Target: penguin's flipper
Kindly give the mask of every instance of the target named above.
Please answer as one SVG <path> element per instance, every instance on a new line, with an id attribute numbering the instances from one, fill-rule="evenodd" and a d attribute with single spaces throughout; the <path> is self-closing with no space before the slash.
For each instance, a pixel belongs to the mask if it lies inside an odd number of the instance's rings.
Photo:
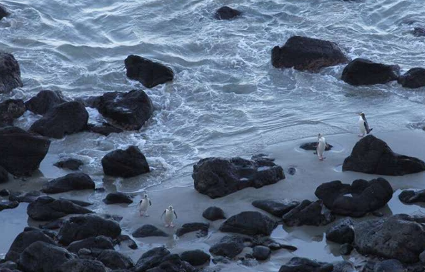
<path id="1" fill-rule="evenodd" d="M 150 206 L 152 206 L 152 203 L 150 199 L 149 202 Z"/>
<path id="2" fill-rule="evenodd" d="M 369 134 L 373 129 L 374 128 L 369 128 L 371 129 L 368 129 L 367 133 Z"/>
<path id="3" fill-rule="evenodd" d="M 176 216 L 176 220 L 178 218 L 176 212 L 174 210 L 174 215 Z"/>
<path id="4" fill-rule="evenodd" d="M 163 215 L 167 212 L 166 211 L 165 209 L 161 216 L 162 219 Z"/>

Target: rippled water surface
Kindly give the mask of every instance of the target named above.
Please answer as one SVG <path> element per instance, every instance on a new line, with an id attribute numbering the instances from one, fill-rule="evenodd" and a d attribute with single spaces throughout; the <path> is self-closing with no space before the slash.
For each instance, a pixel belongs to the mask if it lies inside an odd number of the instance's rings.
<path id="1" fill-rule="evenodd" d="M 320 132 L 326 135 L 348 132 L 356 133 L 356 112 L 365 111 L 370 124 L 377 131 L 389 131 L 405 129 L 409 124 L 425 120 L 425 89 L 411 90 L 401 88 L 397 83 L 367 87 L 352 87 L 339 80 L 343 66 L 327 68 L 316 74 L 273 68 L 270 62 L 270 51 L 274 46 L 283 44 L 291 35 L 301 35 L 335 41 L 350 58 L 362 57 L 389 64 L 399 64 L 403 72 L 425 63 L 425 39 L 415 37 L 409 33 L 415 26 L 425 26 L 425 10 L 422 0 L 385 0 L 357 1 L 325 0 L 237 1 L 189 0 L 103 1 L 86 0 L 41 1 L 1 1 L 13 14 L 0 22 L 0 49 L 12 52 L 20 63 L 25 86 L 10 95 L 27 99 L 43 89 L 61 90 L 68 97 L 97 95 L 107 91 L 128 91 L 134 89 L 144 89 L 140 83 L 127 80 L 123 60 L 132 53 L 167 64 L 176 72 L 174 82 L 147 90 L 156 108 L 154 116 L 140 132 L 127 132 L 106 137 L 86 133 L 69 136 L 53 143 L 49 155 L 53 159 L 70 155 L 86 160 L 85 170 L 101 180 L 100 158 L 108 152 L 132 144 L 138 145 L 147 157 L 154 170 L 151 174 L 128 181 L 123 189 L 137 191 L 148 185 L 165 181 L 170 186 L 186 184 L 190 179 L 177 179 L 191 173 L 191 165 L 201 158 L 208 156 L 246 156 L 262 150 L 268 144 L 315 135 Z M 242 11 L 244 16 L 234 21 L 217 21 L 212 16 L 213 12 L 222 5 L 229 5 Z M 17 123 L 28 128 L 38 117 L 27 113 Z M 101 121 L 101 116 L 91 110 L 91 122 Z"/>

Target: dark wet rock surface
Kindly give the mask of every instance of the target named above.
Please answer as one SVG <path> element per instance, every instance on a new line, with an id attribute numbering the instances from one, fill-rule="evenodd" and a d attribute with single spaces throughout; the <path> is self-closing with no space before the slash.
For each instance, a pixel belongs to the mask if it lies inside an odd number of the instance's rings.
<path id="1" fill-rule="evenodd" d="M 78 253 L 78 251 L 84 248 L 87 249 L 91 250 L 96 249 L 102 250 L 109 249 L 114 249 L 114 246 L 112 242 L 111 238 L 104 236 L 98 236 L 94 237 L 91 237 L 73 242 L 69 245 L 68 244 L 67 250 L 74 253 Z"/>
<path id="2" fill-rule="evenodd" d="M 129 204 L 133 203 L 133 201 L 130 195 L 124 193 L 118 192 L 114 193 L 109 193 L 103 201 L 106 204 L 118 204 L 122 203 L 125 204 Z"/>
<path id="3" fill-rule="evenodd" d="M 41 196 L 44 195 L 39 191 L 31 191 L 27 193 L 19 192 L 15 191 L 11 191 L 9 196 L 9 200 L 12 201 L 16 201 L 21 203 L 23 202 L 27 203 L 31 203 L 33 202 Z"/>
<path id="4" fill-rule="evenodd" d="M 65 159 L 57 162 L 53 165 L 59 168 L 62 168 L 71 170 L 75 171 L 79 170 L 82 165 L 84 165 L 84 164 L 81 160 L 70 158 L 69 159 Z"/>
<path id="5" fill-rule="evenodd" d="M 62 199 L 55 199 L 48 196 L 42 196 L 33 202 L 28 205 L 27 209 L 27 213 L 30 218 L 37 221 L 46 221 L 60 218 L 70 214 L 85 214 L 92 213 L 92 211 L 87 209 L 72 202 L 68 200 Z"/>
<path id="6" fill-rule="evenodd" d="M 226 219 L 226 217 L 223 210 L 221 208 L 213 206 L 208 208 L 203 212 L 202 216 L 207 219 L 211 221 L 214 221 L 222 219 Z"/>
<path id="7" fill-rule="evenodd" d="M 134 146 L 130 146 L 125 150 L 121 150 L 121 149 L 113 151 L 104 156 L 102 160 L 102 166 L 105 174 L 110 176 L 127 178 L 136 176 L 150 172 L 150 169 L 145 157 L 138 147 Z"/>
<path id="8" fill-rule="evenodd" d="M 81 173 L 72 173 L 67 175 L 50 181 L 42 187 L 42 192 L 49 194 L 53 194 L 67 192 L 75 190 L 92 190 L 95 188 L 95 184 L 91 178 L 87 174 Z"/>
<path id="9" fill-rule="evenodd" d="M 174 73 L 172 69 L 160 63 L 152 61 L 142 57 L 134 55 L 131 55 L 126 58 L 125 62 L 125 66 L 127 70 L 127 77 L 133 80 L 136 80 L 140 82 L 147 88 L 152 88 L 156 86 L 173 80 L 174 76 Z"/>
<path id="10" fill-rule="evenodd" d="M 14 89 L 18 87 L 22 87 L 23 85 L 21 78 L 21 73 L 19 64 L 15 58 L 12 54 L 0 51 L 0 93 L 8 93 Z M 4 16 L 5 14 L 4 9 L 0 8 L 0 15 L 2 12 Z"/>
<path id="11" fill-rule="evenodd" d="M 226 220 L 220 227 L 220 232 L 227 232 L 238 233 L 248 235 L 265 235 L 269 236 L 273 230 L 277 227 L 277 222 L 259 212 L 247 211 L 248 212 L 243 212 L 233 216 Z"/>
<path id="12" fill-rule="evenodd" d="M 244 245 L 244 239 L 240 237 L 236 236 L 225 236 L 217 243 L 212 246 L 209 251 L 214 255 L 226 257 L 230 258 L 234 258 L 235 257 L 242 252 L 245 246 Z"/>
<path id="13" fill-rule="evenodd" d="M 30 111 L 36 114 L 43 115 L 45 114 L 54 107 L 68 101 L 62 94 L 60 91 L 41 90 L 36 96 L 35 96 L 30 99 L 26 102 L 25 103 L 26 108 Z"/>
<path id="14" fill-rule="evenodd" d="M 133 232 L 132 236 L 136 238 L 142 238 L 155 236 L 156 237 L 168 237 L 169 235 L 163 231 L 159 229 L 155 226 L 154 225 L 146 224 L 139 228 L 135 231 Z"/>
<path id="15" fill-rule="evenodd" d="M 331 214 L 331 212 L 325 208 L 322 201 L 318 201 L 312 202 L 308 200 L 304 200 L 297 206 L 291 210 L 282 217 L 284 224 L 290 227 L 306 225 L 315 226 L 327 225 L 335 220 L 335 216 Z"/>
<path id="16" fill-rule="evenodd" d="M 101 123 L 103 124 L 99 125 L 88 124 L 86 128 L 87 131 L 107 136 L 113 133 L 120 133 L 124 131 L 123 129 L 119 128 L 118 128 L 107 123 Z"/>
<path id="17" fill-rule="evenodd" d="M 13 126 L 14 122 L 14 120 L 22 116 L 26 110 L 23 100 L 19 99 L 9 99 L 0 103 L 0 127 L 9 126 Z"/>
<path id="18" fill-rule="evenodd" d="M 200 237 L 202 237 L 207 236 L 209 227 L 209 224 L 205 223 L 189 223 L 182 225 L 182 227 L 178 229 L 177 228 L 176 235 L 180 237 L 188 233 L 195 232 L 197 232 L 197 236 Z"/>
<path id="19" fill-rule="evenodd" d="M 201 250 L 189 250 L 191 251 L 186 251 L 181 254 L 180 257 L 183 261 L 185 261 L 189 263 L 193 266 L 198 266 L 203 265 L 210 262 L 210 255 L 206 253 Z"/>
<path id="20" fill-rule="evenodd" d="M 15 201 L 1 201 L 0 199 L 0 211 L 7 209 L 13 209 L 19 206 L 19 202 Z"/>
<path id="21" fill-rule="evenodd" d="M 263 210 L 275 216 L 280 217 L 281 217 L 300 204 L 300 203 L 296 201 L 286 200 L 287 199 L 279 201 L 271 200 L 257 200 L 253 202 L 252 203 L 253 206 Z"/>
<path id="22" fill-rule="evenodd" d="M 349 243 L 349 244 L 353 242 L 354 240 L 354 225 L 353 221 L 349 218 L 347 218 L 340 221 L 331 227 L 326 233 L 326 239 L 333 242 L 341 244 Z"/>
<path id="23" fill-rule="evenodd" d="M 332 272 L 334 268 L 332 264 L 328 263 L 314 261 L 306 258 L 294 257 L 287 263 L 280 268 L 279 272 Z"/>
<path id="24" fill-rule="evenodd" d="M 412 190 L 403 190 L 399 195 L 399 199 L 404 203 L 408 203 L 408 204 L 420 202 L 425 202 L 425 190 L 414 191 Z"/>
<path id="25" fill-rule="evenodd" d="M 404 87 L 409 88 L 420 88 L 425 86 L 425 69 L 423 68 L 412 68 L 403 75 L 398 78 L 398 82 Z"/>
<path id="26" fill-rule="evenodd" d="M 397 65 L 389 65 L 378 63 L 376 63 L 366 59 L 357 58 L 349 63 L 344 69 L 342 73 L 342 80 L 351 85 L 357 86 L 361 85 L 365 85 L 384 84 L 398 79 L 400 71 L 400 67 Z"/>
<path id="27" fill-rule="evenodd" d="M 223 6 L 216 11 L 214 15 L 215 19 L 222 20 L 230 20 L 238 17 L 243 14 L 240 11 L 227 6 Z"/>

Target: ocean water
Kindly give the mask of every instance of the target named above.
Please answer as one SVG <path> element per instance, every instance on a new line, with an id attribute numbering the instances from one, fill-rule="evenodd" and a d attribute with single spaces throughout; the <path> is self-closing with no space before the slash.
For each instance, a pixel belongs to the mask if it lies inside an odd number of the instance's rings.
<path id="1" fill-rule="evenodd" d="M 275 143 L 321 134 L 357 133 L 357 112 L 364 111 L 375 131 L 392 131 L 405 129 L 425 120 L 425 89 L 410 90 L 403 88 L 395 82 L 367 87 L 352 87 L 339 80 L 344 65 L 327 68 L 315 73 L 275 69 L 270 62 L 271 49 L 277 45 L 281 46 L 294 34 L 335 41 L 350 58 L 362 57 L 389 64 L 399 64 L 403 72 L 413 67 L 423 66 L 425 62 L 425 39 L 415 37 L 409 33 L 415 26 L 425 26 L 425 14 L 422 0 L 366 0 L 352 1 L 330 0 L 218 1 L 214 0 L 167 0 L 121 1 L 69 0 L 55 1 L 8 0 L 2 2 L 13 14 L 0 22 L 0 49 L 13 53 L 20 63 L 24 87 L 13 91 L 10 95 L 1 95 L 0 100 L 12 97 L 28 99 L 42 89 L 61 90 L 65 96 L 74 97 L 97 95 L 110 91 L 145 90 L 153 100 L 156 109 L 153 117 L 140 131 L 102 136 L 85 132 L 53 141 L 47 160 L 49 164 L 62 157 L 77 157 L 87 162 L 83 169 L 99 183 L 105 181 L 99 161 L 108 151 L 136 144 L 146 156 L 153 169 L 152 173 L 116 184 L 121 190 L 135 192 L 159 183 L 169 187 L 191 185 L 190 175 L 193 163 L 207 156 L 250 156 Z M 176 78 L 173 82 L 147 90 L 139 83 L 125 78 L 124 59 L 131 54 L 135 54 L 166 64 L 174 70 Z M 213 12 L 225 4 L 243 11 L 242 17 L 232 21 L 218 21 L 213 18 Z M 16 122 L 21 127 L 27 128 L 40 117 L 28 112 Z M 46 162 L 41 174 L 48 178 L 57 175 Z M 102 122 L 102 117 L 94 110 L 90 109 L 90 122 Z"/>

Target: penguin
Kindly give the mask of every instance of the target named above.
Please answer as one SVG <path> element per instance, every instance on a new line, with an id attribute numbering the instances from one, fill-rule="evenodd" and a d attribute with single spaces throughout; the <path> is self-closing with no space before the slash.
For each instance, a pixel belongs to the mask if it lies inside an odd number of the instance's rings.
<path id="1" fill-rule="evenodd" d="M 152 205 L 151 201 L 146 193 L 144 196 L 142 200 L 141 200 L 139 204 L 139 208 L 140 216 L 144 216 L 148 217 L 147 211 L 150 205 L 151 207 Z"/>
<path id="2" fill-rule="evenodd" d="M 326 141 L 324 137 L 319 132 L 318 137 L 318 144 L 316 150 L 317 154 L 319 158 L 319 160 L 323 161 L 326 158 L 323 155 L 326 148 Z"/>
<path id="3" fill-rule="evenodd" d="M 366 118 L 364 113 L 362 112 L 358 114 L 360 115 L 358 122 L 359 127 L 360 131 L 359 137 L 363 137 L 365 135 L 369 134 L 373 129 L 374 128 L 369 128 L 369 126 Z"/>
<path id="4" fill-rule="evenodd" d="M 165 227 L 169 227 L 173 228 L 174 226 L 173 224 L 174 216 L 176 220 L 178 218 L 176 213 L 172 206 L 171 205 L 166 209 L 165 209 L 161 217 L 165 215 L 164 221 L 165 223 Z"/>

